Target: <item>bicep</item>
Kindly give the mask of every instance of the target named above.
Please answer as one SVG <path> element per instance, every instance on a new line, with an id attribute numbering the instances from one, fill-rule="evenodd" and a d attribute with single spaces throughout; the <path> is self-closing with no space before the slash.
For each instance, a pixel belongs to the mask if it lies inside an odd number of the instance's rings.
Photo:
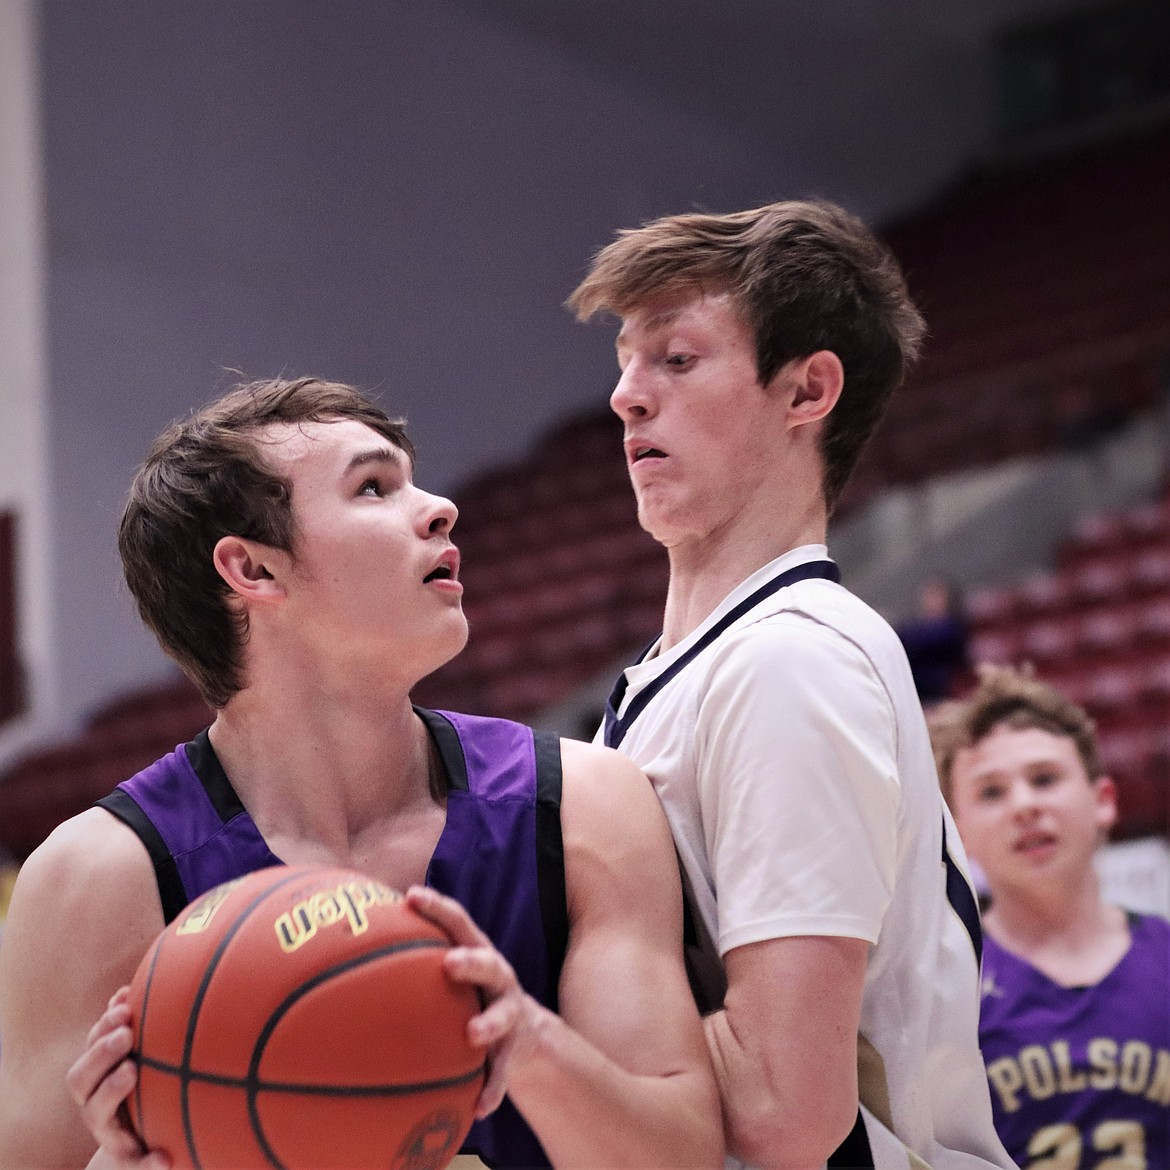
<path id="1" fill-rule="evenodd" d="M 567 791 L 563 819 L 566 842 L 566 880 L 570 917 L 570 941 L 560 981 L 560 1012 L 567 1022 L 610 1058 L 634 1073 L 661 1076 L 707 1060 L 700 1022 L 690 992 L 682 959 L 682 895 L 676 856 L 666 821 L 648 780 L 624 761 L 630 772 L 610 786 L 603 801 Z"/>
<path id="2" fill-rule="evenodd" d="M 0 1151 L 6 1164 L 84 1165 L 94 1148 L 65 1086 L 65 1073 L 84 1049 L 87 1035 L 115 990 L 131 978 L 139 960 L 163 924 L 149 860 L 137 841 L 103 812 L 95 810 L 61 827 L 23 866 L 14 890 L 0 953 Z"/>

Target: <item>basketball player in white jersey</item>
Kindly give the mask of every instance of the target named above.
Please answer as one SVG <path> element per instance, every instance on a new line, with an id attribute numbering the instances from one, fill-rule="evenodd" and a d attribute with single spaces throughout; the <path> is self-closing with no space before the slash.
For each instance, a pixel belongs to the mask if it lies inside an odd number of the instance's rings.
<path id="1" fill-rule="evenodd" d="M 761 1167 L 867 1166 L 946 1170 L 1011 1165 L 995 1134 L 977 1038 L 980 927 L 961 845 L 939 795 L 925 723 L 901 643 L 882 619 L 840 585 L 826 549 L 827 520 L 863 447 L 918 347 L 924 329 L 894 258 L 856 218 L 829 204 L 792 202 L 729 215 L 681 214 L 624 233 L 600 253 L 568 303 L 583 320 L 607 310 L 622 318 L 616 351 L 621 374 L 610 403 L 625 425 L 625 448 L 642 526 L 668 549 L 671 573 L 662 636 L 615 686 L 602 735 L 647 771 L 667 812 L 690 891 L 692 974 L 722 1092 L 729 1150 L 742 1162 Z"/>

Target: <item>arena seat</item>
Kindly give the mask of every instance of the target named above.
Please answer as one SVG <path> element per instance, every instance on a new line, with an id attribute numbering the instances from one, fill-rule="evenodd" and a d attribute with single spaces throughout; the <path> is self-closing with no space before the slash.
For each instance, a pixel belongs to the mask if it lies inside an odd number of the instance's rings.
<path id="1" fill-rule="evenodd" d="M 23 756 L 0 777 L 0 847 L 22 860 L 61 821 L 82 811 L 117 785 L 209 724 L 213 715 L 192 685 L 180 675 L 175 680 L 140 688 L 121 696 L 93 714 L 79 737 L 64 744 L 36 749 Z"/>

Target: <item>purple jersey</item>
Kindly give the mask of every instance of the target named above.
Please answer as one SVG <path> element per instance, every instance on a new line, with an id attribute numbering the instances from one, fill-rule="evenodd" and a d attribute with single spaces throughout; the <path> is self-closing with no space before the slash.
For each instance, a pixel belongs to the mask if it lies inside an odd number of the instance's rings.
<path id="1" fill-rule="evenodd" d="M 514 968 L 523 987 L 538 1001 L 556 1011 L 559 973 L 569 938 L 560 823 L 560 740 L 508 721 L 417 709 L 438 749 L 447 782 L 447 820 L 427 870 L 426 884 L 458 900 Z M 205 732 L 123 783 L 97 803 L 128 824 L 140 837 L 153 860 L 165 919 L 170 922 L 186 904 L 217 884 L 282 861 L 273 855 L 238 798 Z M 546 1167 L 549 1163 L 537 1139 L 508 1099 L 493 1115 L 474 1124 L 463 1148 L 496 1168 Z"/>
<path id="2" fill-rule="evenodd" d="M 996 1129 L 1018 1166 L 1067 1170 L 1170 1170 L 1170 924 L 1157 916 L 1130 915 L 1131 946 L 1113 970 L 1095 986 L 1064 988 L 987 936 L 984 948 L 980 1040 L 990 1085 Z"/>

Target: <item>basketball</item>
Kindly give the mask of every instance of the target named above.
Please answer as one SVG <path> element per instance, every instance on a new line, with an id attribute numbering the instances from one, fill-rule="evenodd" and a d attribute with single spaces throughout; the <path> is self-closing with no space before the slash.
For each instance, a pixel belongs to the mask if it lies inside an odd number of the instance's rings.
<path id="1" fill-rule="evenodd" d="M 435 1170 L 451 1162 L 467 1133 L 483 1078 L 483 1055 L 466 1041 L 467 1021 L 480 1010 L 477 991 L 448 980 L 441 963 L 451 942 L 444 932 L 409 908 L 400 894 L 358 872 L 321 866 L 268 868 L 217 887 L 193 902 L 158 936 L 132 980 L 130 1001 L 138 1084 L 128 1103 L 133 1126 L 148 1148 L 165 1150 L 177 1167 L 308 1170 Z"/>

